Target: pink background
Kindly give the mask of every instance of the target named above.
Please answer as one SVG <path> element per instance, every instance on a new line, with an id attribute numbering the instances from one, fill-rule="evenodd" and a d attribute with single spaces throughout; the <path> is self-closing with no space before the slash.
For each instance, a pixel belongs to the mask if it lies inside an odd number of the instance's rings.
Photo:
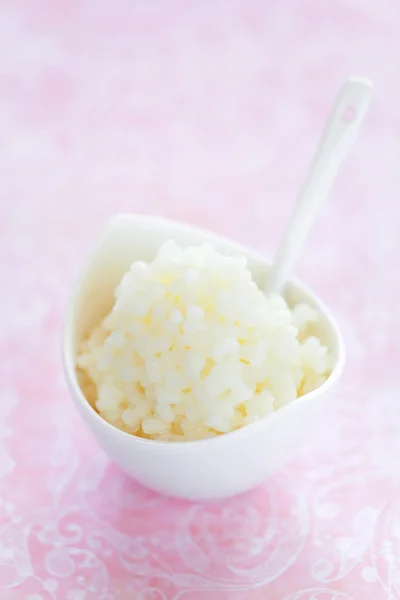
<path id="1" fill-rule="evenodd" d="M 1 311 L 0 354 L 0 600 L 375 600 L 400 598 L 400 387 L 398 367 L 400 357 L 399 192 L 400 170 L 400 8 L 397 0 L 280 0 L 170 0 L 35 0 L 3 0 L 0 4 L 0 235 Z M 272 254 L 291 209 L 333 97 L 344 77 L 353 73 L 372 77 L 376 90 L 373 107 L 358 142 L 305 249 L 296 271 L 332 306 L 344 331 L 348 350 L 348 363 L 338 403 L 330 407 L 307 449 L 259 490 L 217 505 L 197 505 L 156 496 L 130 481 L 99 451 L 75 413 L 64 384 L 60 366 L 60 325 L 70 287 L 84 256 L 113 212 L 126 211 L 163 215 L 206 226 Z"/>

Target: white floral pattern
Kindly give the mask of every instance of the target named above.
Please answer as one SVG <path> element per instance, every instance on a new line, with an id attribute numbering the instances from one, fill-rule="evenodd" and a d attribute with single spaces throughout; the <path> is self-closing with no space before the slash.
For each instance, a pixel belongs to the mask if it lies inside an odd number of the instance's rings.
<path id="1" fill-rule="evenodd" d="M 399 5 L 394 1 L 351 0 L 323 3 L 314 0 L 202 2 L 38 0 L 34 3 L 6 0 L 0 6 L 0 257 L 2 325 L 0 335 L 0 600 L 396 600 L 400 598 L 400 424 L 398 363 L 400 358 L 398 200 L 400 138 L 398 112 L 400 90 L 396 58 L 400 49 Z M 111 214 L 121 211 L 161 214 L 211 228 L 270 253 L 275 248 L 336 89 L 345 75 L 358 70 L 375 80 L 377 94 L 364 131 L 306 248 L 297 272 L 325 298 L 342 324 L 348 351 L 348 365 L 337 401 L 327 407 L 308 445 L 286 467 L 257 490 L 222 503 L 198 504 L 164 498 L 137 485 L 107 460 L 83 426 L 68 397 L 60 367 L 60 328 L 69 290 L 85 254 Z"/>

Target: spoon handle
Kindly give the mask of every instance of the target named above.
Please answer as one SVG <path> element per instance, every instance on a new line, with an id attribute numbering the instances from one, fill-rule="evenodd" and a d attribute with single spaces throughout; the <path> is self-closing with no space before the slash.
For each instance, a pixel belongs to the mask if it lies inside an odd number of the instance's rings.
<path id="1" fill-rule="evenodd" d="M 278 293 L 285 282 L 298 256 L 301 247 L 318 213 L 332 186 L 339 168 L 349 151 L 357 136 L 361 124 L 368 111 L 372 92 L 372 85 L 369 80 L 357 77 L 352 77 L 345 82 L 339 92 L 326 125 L 317 151 L 302 189 L 290 221 L 275 257 L 265 289 L 266 293 Z"/>

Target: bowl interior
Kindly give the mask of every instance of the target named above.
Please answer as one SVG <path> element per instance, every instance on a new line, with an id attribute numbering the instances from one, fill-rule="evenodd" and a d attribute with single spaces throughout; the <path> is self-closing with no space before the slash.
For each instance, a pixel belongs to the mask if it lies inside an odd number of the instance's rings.
<path id="1" fill-rule="evenodd" d="M 206 242 L 211 242 L 218 251 L 232 255 L 244 255 L 248 260 L 248 265 L 255 281 L 262 289 L 268 276 L 269 264 L 260 254 L 228 239 L 204 230 L 170 221 L 151 217 L 141 217 L 133 215 L 121 215 L 113 218 L 102 240 L 89 258 L 71 301 L 70 309 L 65 328 L 64 347 L 65 361 L 68 375 L 75 388 L 78 384 L 75 368 L 76 354 L 80 341 L 86 338 L 110 310 L 114 302 L 114 289 L 134 260 L 152 261 L 159 248 L 166 240 L 173 239 L 182 246 L 197 245 Z M 334 365 L 331 378 L 336 369 L 343 361 L 343 347 L 340 334 L 334 321 L 325 305 L 301 283 L 293 279 L 285 287 L 283 294 L 290 307 L 302 300 L 317 309 L 321 317 L 315 332 L 324 344 L 331 349 Z"/>

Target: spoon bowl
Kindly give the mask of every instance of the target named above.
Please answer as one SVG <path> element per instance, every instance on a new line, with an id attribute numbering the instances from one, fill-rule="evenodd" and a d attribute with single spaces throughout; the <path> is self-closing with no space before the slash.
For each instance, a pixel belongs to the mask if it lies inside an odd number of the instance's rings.
<path id="1" fill-rule="evenodd" d="M 101 321 L 112 308 L 115 288 L 134 260 L 152 261 L 164 241 L 172 239 L 182 246 L 195 245 L 209 242 L 221 253 L 245 256 L 254 279 L 261 290 L 265 288 L 270 266 L 262 255 L 233 241 L 205 230 L 159 218 L 131 215 L 117 215 L 111 219 L 103 236 L 87 261 L 70 299 L 63 335 L 63 361 L 66 378 L 74 402 L 85 423 L 107 455 L 127 473 L 146 487 L 167 495 L 194 500 L 208 500 L 229 497 L 256 487 L 294 455 L 309 432 L 316 414 L 324 402 L 334 391 L 344 368 L 345 354 L 342 338 L 334 318 L 321 300 L 293 277 L 286 284 L 282 293 L 290 306 L 303 301 L 316 309 L 320 316 L 317 334 L 323 343 L 329 347 L 333 357 L 332 372 L 323 385 L 255 423 L 210 439 L 181 442 L 167 442 L 144 439 L 119 430 L 103 419 L 91 406 L 81 390 L 76 369 L 76 360 L 79 345 Z"/>

